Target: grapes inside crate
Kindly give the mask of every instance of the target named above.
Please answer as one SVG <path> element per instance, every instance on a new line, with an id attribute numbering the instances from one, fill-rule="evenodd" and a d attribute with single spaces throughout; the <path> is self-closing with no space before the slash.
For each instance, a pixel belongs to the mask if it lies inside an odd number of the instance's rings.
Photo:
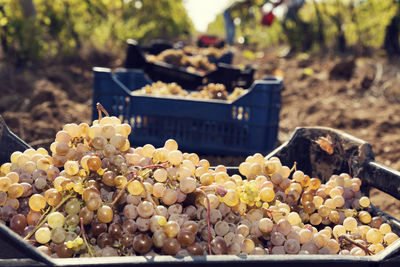
<path id="1" fill-rule="evenodd" d="M 328 254 L 340 257 L 368 256 L 379 255 L 395 246 L 399 247 L 398 234 L 392 228 L 393 220 L 389 223 L 387 215 L 379 216 L 367 197 L 361 191 L 363 179 L 341 172 L 341 163 L 322 170 L 328 173 L 335 170 L 339 173 L 323 177 L 314 177 L 315 170 L 301 162 L 285 165 L 289 158 L 280 158 L 276 155 L 288 153 L 292 146 L 286 145 L 273 155 L 266 156 L 259 153 L 250 156 L 237 167 L 237 173 L 232 174 L 231 169 L 221 165 L 212 168 L 206 159 L 200 159 L 197 154 L 180 151 L 178 143 L 172 139 L 167 140 L 163 147 L 156 148 L 150 144 L 135 148 L 131 147 L 128 138 L 132 128 L 115 117 L 102 117 L 102 111 L 108 115 L 99 104 L 99 120 L 95 120 L 92 125 L 71 123 L 65 125 L 57 134 L 48 152 L 43 148 L 12 152 L 9 162 L 1 164 L 0 193 L 2 221 L 12 230 L 43 253 L 53 258 L 127 256 L 153 256 L 162 255 L 185 256 L 224 255 L 265 255 L 300 254 L 305 255 Z M 338 144 L 337 139 L 321 133 L 312 142 L 322 159 L 337 154 L 337 149 L 347 153 L 346 147 Z M 353 164 L 348 171 L 356 174 L 358 166 Z M 304 173 L 300 168 L 303 164 L 306 169 Z"/>

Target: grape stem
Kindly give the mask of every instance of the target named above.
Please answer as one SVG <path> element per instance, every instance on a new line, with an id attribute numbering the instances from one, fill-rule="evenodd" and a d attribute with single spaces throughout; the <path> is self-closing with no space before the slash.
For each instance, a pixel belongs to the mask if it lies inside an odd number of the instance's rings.
<path id="1" fill-rule="evenodd" d="M 277 211 L 272 211 L 269 209 L 263 207 L 262 209 L 267 212 L 270 216 L 273 221 L 273 213 L 280 213 L 284 215 L 286 214 L 285 212 Z"/>
<path id="2" fill-rule="evenodd" d="M 346 241 L 354 245 L 359 247 L 364 250 L 367 255 L 374 255 L 374 253 L 366 247 L 363 245 L 358 243 L 349 237 L 348 235 L 343 234 L 339 236 L 338 239 L 341 242 Z"/>
<path id="3" fill-rule="evenodd" d="M 102 105 L 98 102 L 96 105 L 99 115 L 99 119 L 97 120 L 101 120 L 102 119 L 102 115 L 101 111 L 102 112 L 107 116 L 109 116 L 109 114 Z"/>
<path id="4" fill-rule="evenodd" d="M 161 168 L 166 169 L 166 167 L 160 164 L 155 164 L 157 165 L 149 165 L 142 167 L 141 166 L 141 170 L 145 169 L 156 168 Z"/>
<path id="5" fill-rule="evenodd" d="M 293 166 L 290 170 L 290 174 L 292 172 L 294 171 L 292 170 L 297 171 L 297 162 L 294 162 Z"/>
<path id="6" fill-rule="evenodd" d="M 206 193 L 203 191 L 199 189 L 196 189 L 196 192 L 198 192 L 202 194 L 205 198 L 207 203 L 207 218 L 206 216 L 207 223 L 208 237 L 208 241 L 209 255 L 212 255 L 211 246 L 211 232 L 210 215 L 210 202 L 208 197 Z"/>
<path id="7" fill-rule="evenodd" d="M 115 205 L 115 204 L 120 198 L 125 191 L 125 190 L 129 183 L 133 181 L 134 179 L 139 177 L 135 175 L 135 174 L 131 172 L 129 175 L 129 179 L 125 186 L 123 187 L 115 198 L 112 202 L 107 204 L 108 205 L 112 207 Z M 146 199 L 153 204 L 154 208 L 155 207 L 157 206 L 149 193 L 146 188 L 141 179 L 137 179 L 142 185 L 146 194 Z"/>
<path id="8" fill-rule="evenodd" d="M 267 212 L 270 216 L 273 221 L 273 212 L 271 210 L 264 208 L 262 209 Z"/>
<path id="9" fill-rule="evenodd" d="M 87 240 L 87 236 L 85 230 L 82 216 L 80 219 L 81 230 L 80 235 L 82 235 L 83 239 L 88 250 L 88 252 L 90 255 L 90 256 L 94 257 L 94 254 Z"/>
<path id="10" fill-rule="evenodd" d="M 50 212 L 49 211 L 48 213 L 49 209 L 43 214 L 39 220 L 39 222 L 35 227 L 24 239 L 24 240 L 28 240 L 42 225 L 46 222 L 48 215 L 52 213 L 53 212 L 57 211 L 65 202 L 73 196 L 72 194 L 70 195 L 69 195 L 62 200 L 61 201 L 57 206 L 52 208 Z"/>
<path id="11" fill-rule="evenodd" d="M 133 172 L 130 172 L 129 175 L 129 179 L 128 181 L 120 191 L 118 194 L 112 202 L 107 204 L 108 205 L 112 207 L 115 205 L 115 204 L 120 198 L 125 191 L 125 190 L 129 183 L 133 181 L 133 179 L 137 177 Z"/>
<path id="12" fill-rule="evenodd" d="M 226 195 L 227 191 L 224 187 L 220 186 L 215 186 L 217 187 L 213 188 L 215 193 L 219 196 L 222 197 L 224 197 Z M 201 186 L 200 188 L 201 190 L 206 189 L 207 189 L 207 186 Z"/>
<path id="13" fill-rule="evenodd" d="M 146 199 L 151 203 L 152 203 L 153 207 L 156 208 L 157 206 L 153 199 L 152 199 L 151 195 L 148 191 L 146 187 L 140 179 L 139 181 L 142 185 L 144 189 L 146 195 Z"/>

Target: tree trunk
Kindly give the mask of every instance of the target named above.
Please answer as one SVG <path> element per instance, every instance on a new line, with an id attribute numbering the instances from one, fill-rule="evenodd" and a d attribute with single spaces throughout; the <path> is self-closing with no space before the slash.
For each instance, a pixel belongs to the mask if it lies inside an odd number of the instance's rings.
<path id="1" fill-rule="evenodd" d="M 343 19 L 341 15 L 342 8 L 341 7 L 341 3 L 340 1 L 336 1 L 337 10 L 336 14 L 332 15 L 328 13 L 326 6 L 326 5 L 322 0 L 322 5 L 324 12 L 329 18 L 337 28 L 336 39 L 336 46 L 339 52 L 345 52 L 347 48 L 347 43 L 342 25 L 343 23 Z"/>
<path id="2" fill-rule="evenodd" d="M 9 26 L 6 25 L 2 26 L 3 30 L 3 31 L 0 32 L 0 41 L 2 49 L 5 55 L 6 54 L 7 54 L 9 49 L 7 41 L 7 37 L 8 27 Z M 6 17 L 5 14 L 4 7 L 2 4 L 0 7 L 0 14 L 1 14 L 5 17 Z"/>
<path id="3" fill-rule="evenodd" d="M 321 13 L 316 2 L 316 0 L 313 0 L 313 2 L 316 14 L 318 26 L 318 33 L 317 31 L 318 38 L 317 36 L 318 40 L 320 46 L 323 50 L 326 49 L 326 45 L 324 33 L 324 26 L 322 18 Z"/>
<path id="4" fill-rule="evenodd" d="M 22 13 L 23 11 L 24 18 L 29 18 L 31 17 L 36 18 L 36 14 L 37 15 L 35 6 L 33 2 L 33 0 L 19 0 L 21 8 L 22 8 Z"/>
<path id="5" fill-rule="evenodd" d="M 355 7 L 354 2 L 350 2 L 350 6 L 349 7 L 351 16 L 351 20 L 356 26 L 357 42 L 359 46 L 363 46 L 364 44 L 362 38 L 362 33 L 360 27 L 360 23 L 358 22 L 357 15 L 355 9 Z"/>
<path id="6" fill-rule="evenodd" d="M 16 56 L 16 64 L 15 62 L 16 67 L 22 67 L 26 65 L 30 61 L 36 58 L 38 54 L 39 45 L 35 37 L 36 35 L 36 28 L 35 24 L 37 14 L 35 6 L 32 0 L 19 0 L 20 7 L 21 7 L 24 18 L 20 39 L 20 48 Z"/>
<path id="7" fill-rule="evenodd" d="M 384 48 L 389 56 L 394 55 L 400 55 L 399 32 L 400 34 L 400 2 L 398 7 L 397 12 L 392 19 L 390 24 L 386 27 L 385 33 L 384 44 Z"/>

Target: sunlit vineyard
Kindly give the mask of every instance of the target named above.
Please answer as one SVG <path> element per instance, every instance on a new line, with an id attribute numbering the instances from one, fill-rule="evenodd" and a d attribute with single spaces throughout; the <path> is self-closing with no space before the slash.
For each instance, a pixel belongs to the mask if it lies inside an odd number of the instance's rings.
<path id="1" fill-rule="evenodd" d="M 122 48 L 126 39 L 133 38 L 142 41 L 150 40 L 154 38 L 176 38 L 188 36 L 194 29 L 180 0 L 164 1 L 143 1 L 138 0 L 124 1 L 90 0 L 86 1 L 74 0 L 59 1 L 43 0 L 34 1 L 35 7 L 28 6 L 24 9 L 17 1 L 1 0 L 0 5 L 0 34 L 2 50 L 7 58 L 20 62 L 55 56 L 61 54 L 70 56 L 83 50 L 98 49 L 103 51 L 110 50 L 116 52 Z"/>

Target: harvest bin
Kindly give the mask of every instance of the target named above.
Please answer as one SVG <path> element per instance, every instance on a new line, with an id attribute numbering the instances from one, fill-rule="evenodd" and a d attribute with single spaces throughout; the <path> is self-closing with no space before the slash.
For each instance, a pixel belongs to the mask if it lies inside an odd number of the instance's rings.
<path id="1" fill-rule="evenodd" d="M 110 69 L 100 68 L 94 68 L 93 101 L 93 120 L 97 119 L 98 113 L 96 109 L 96 103 L 100 102 L 110 114 L 120 118 L 131 125 L 133 134 L 130 140 L 136 147 L 149 143 L 155 146 L 163 146 L 166 139 L 173 138 L 178 142 L 182 150 L 203 153 L 221 155 L 247 155 L 257 152 L 266 153 L 272 150 L 276 145 L 278 129 L 282 81 L 274 78 L 255 81 L 246 94 L 232 102 L 220 100 L 204 100 L 169 97 L 159 97 L 148 95 L 132 95 L 131 91 L 139 89 L 152 82 L 144 76 L 143 70 L 123 69 L 112 73 Z"/>
<path id="2" fill-rule="evenodd" d="M 134 49 L 137 45 L 141 51 L 145 52 L 152 55 L 157 55 L 164 51 L 168 49 L 181 49 L 185 47 L 185 43 L 179 42 L 172 44 L 166 40 L 158 39 L 151 40 L 148 45 L 139 45 L 136 41 L 132 39 L 128 39 L 127 42 L 128 46 L 127 51 L 127 55 L 129 54 L 131 49 L 133 49 L 132 53 L 135 53 L 139 50 Z M 221 63 L 232 64 L 234 53 L 230 50 L 221 55 L 220 57 L 208 56 L 209 62 L 214 63 Z"/>
<path id="3" fill-rule="evenodd" d="M 19 151 L 24 150 L 28 147 L 30 147 L 26 143 L 13 133 L 10 131 L 4 120 L 0 114 L 0 165 L 5 162 L 9 162 L 10 158 L 10 155 L 15 151 Z"/>
<path id="4" fill-rule="evenodd" d="M 206 74 L 201 74 L 197 72 L 189 72 L 183 67 L 174 66 L 174 65 L 163 62 L 148 62 L 145 57 L 140 47 L 136 41 L 129 38 L 127 42 L 128 45 L 124 67 L 128 69 L 142 69 L 151 79 L 166 82 L 176 82 L 184 88 L 186 89 L 195 90 L 197 87 L 207 83 L 221 83 L 225 85 L 228 91 L 232 91 L 235 86 L 248 87 L 253 83 L 253 77 L 256 70 L 250 66 L 248 66 L 242 70 L 234 66 L 230 65 L 233 57 L 233 53 L 227 53 L 215 61 L 217 68 L 216 70 L 207 72 Z"/>
<path id="5" fill-rule="evenodd" d="M 53 259 L 35 249 L 4 225 L 0 223 L 0 266 L 43 266 L 47 265 L 64 266 L 159 266 L 169 266 L 173 265 L 188 266 L 233 266 L 246 264 L 246 266 L 315 266 L 368 266 L 375 267 L 399 266 L 400 260 L 400 239 L 377 255 L 371 256 L 312 255 L 256 255 L 244 256 L 222 255 L 177 257 L 165 256 L 146 257 L 142 256 L 90 258 Z M 283 164 L 290 166 L 296 161 L 299 169 L 312 176 L 316 176 L 326 180 L 330 175 L 348 172 L 362 180 L 364 193 L 368 194 L 369 187 L 375 187 L 399 199 L 400 173 L 374 161 L 374 156 L 370 145 L 364 141 L 342 132 L 328 128 L 297 128 L 289 141 L 285 143 L 268 155 L 268 157 L 276 156 L 280 158 Z M 372 215 L 380 215 L 391 225 L 393 232 L 400 234 L 400 222 L 373 206 L 371 211 Z M 320 137 L 325 137 L 331 135 L 334 145 L 334 153 L 330 155 L 323 151 L 315 141 Z M 230 173 L 237 172 L 236 168 L 229 168 Z"/>

